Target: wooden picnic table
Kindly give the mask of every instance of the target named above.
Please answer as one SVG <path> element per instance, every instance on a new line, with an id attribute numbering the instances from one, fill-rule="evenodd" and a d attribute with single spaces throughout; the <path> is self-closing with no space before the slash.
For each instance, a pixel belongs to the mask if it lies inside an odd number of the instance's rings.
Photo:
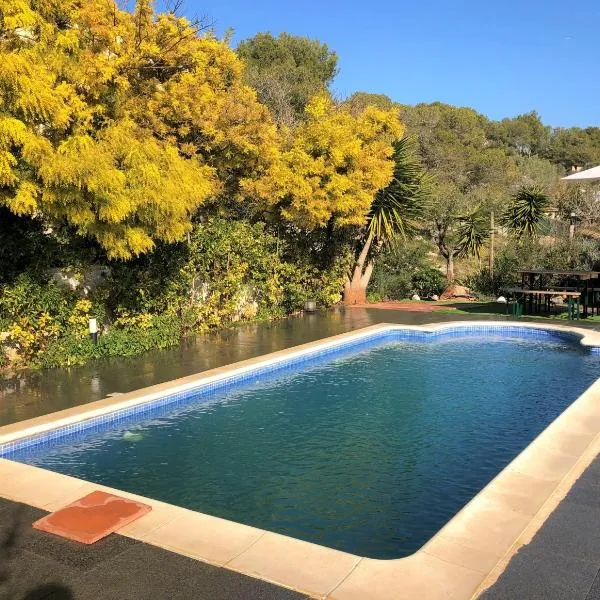
<path id="1" fill-rule="evenodd" d="M 514 296 L 515 300 L 511 305 L 513 315 L 517 317 L 522 316 L 525 305 L 529 302 L 529 308 L 530 312 L 541 312 L 542 303 L 542 299 L 547 310 L 550 311 L 550 299 L 554 296 L 568 297 L 568 302 L 567 311 L 569 320 L 579 319 L 580 313 L 580 304 L 581 292 L 573 290 L 541 289 L 532 289 L 521 287 L 506 288 L 506 291 Z"/>
<path id="2" fill-rule="evenodd" d="M 518 271 L 523 274 L 542 275 L 570 276 L 579 278 L 583 279 L 596 278 L 600 276 L 600 271 L 588 271 L 566 270 L 535 269 L 526 269 Z"/>
<path id="3" fill-rule="evenodd" d="M 583 307 L 583 316 L 587 317 L 589 313 L 593 314 L 600 314 L 600 271 L 587 271 L 563 269 L 521 269 L 522 289 L 550 290 L 579 291 L 581 295 L 580 300 Z"/>

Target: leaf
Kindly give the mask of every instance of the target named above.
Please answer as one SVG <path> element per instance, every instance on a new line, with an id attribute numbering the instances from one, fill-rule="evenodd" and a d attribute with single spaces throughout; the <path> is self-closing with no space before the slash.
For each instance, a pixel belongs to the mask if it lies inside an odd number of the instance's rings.
<path id="1" fill-rule="evenodd" d="M 530 186 L 528 187 L 523 187 L 513 196 L 512 201 L 502 219 L 501 222 L 519 237 L 524 236 L 534 237 L 539 233 L 541 225 L 543 221 L 545 212 L 550 202 L 550 199 L 543 189 L 537 186 Z"/>

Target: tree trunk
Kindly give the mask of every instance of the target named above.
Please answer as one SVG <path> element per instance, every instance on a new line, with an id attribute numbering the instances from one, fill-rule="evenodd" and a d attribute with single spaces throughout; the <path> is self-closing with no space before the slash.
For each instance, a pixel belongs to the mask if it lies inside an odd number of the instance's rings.
<path id="1" fill-rule="evenodd" d="M 343 300 L 344 304 L 353 305 L 366 303 L 366 293 L 373 269 L 373 262 L 369 262 L 364 272 L 355 268 L 352 278 L 347 278 L 344 289 Z"/>
<path id="2" fill-rule="evenodd" d="M 343 302 L 350 305 L 366 303 L 366 292 L 373 270 L 373 262 L 371 261 L 365 266 L 366 259 L 373 240 L 372 235 L 369 235 L 361 252 L 357 259 L 353 270 L 352 277 L 347 277 L 344 289 L 343 298 Z"/>
<path id="3" fill-rule="evenodd" d="M 452 252 L 451 251 L 446 259 L 446 263 L 447 281 L 450 282 L 454 279 L 454 256 Z"/>

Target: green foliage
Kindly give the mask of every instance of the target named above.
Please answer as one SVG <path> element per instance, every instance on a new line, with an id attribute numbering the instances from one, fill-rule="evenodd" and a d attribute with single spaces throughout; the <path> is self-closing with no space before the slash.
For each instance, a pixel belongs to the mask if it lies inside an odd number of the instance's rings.
<path id="1" fill-rule="evenodd" d="M 130 356 L 138 355 L 153 349 L 160 349 L 170 347 L 178 344 L 181 338 L 180 323 L 176 315 L 161 315 L 153 317 L 144 325 L 140 325 L 139 321 L 130 321 L 125 325 L 112 327 L 106 334 L 100 335 L 96 346 L 89 337 L 83 337 L 70 332 L 50 343 L 43 353 L 34 362 L 34 366 L 42 368 L 50 368 L 80 365 L 92 359 L 103 357 Z"/>
<path id="2" fill-rule="evenodd" d="M 427 244 L 418 241 L 399 245 L 381 255 L 375 266 L 368 297 L 389 300 L 397 300 L 409 298 L 415 293 L 424 298 L 435 294 L 439 295 L 445 287 L 446 283 L 445 277 L 439 270 L 432 266 L 428 254 L 430 249 Z"/>
<path id="3" fill-rule="evenodd" d="M 508 119 L 508 118 L 498 122 L 491 122 L 489 126 L 489 135 L 491 139 L 500 144 L 510 148 L 521 155 L 529 156 L 543 154 L 548 148 L 552 132 L 551 128 L 543 124 L 539 115 L 534 110 L 532 112 Z"/>
<path id="4" fill-rule="evenodd" d="M 453 279 L 453 265 L 456 257 L 477 253 L 485 238 L 485 228 L 480 227 L 480 223 L 488 219 L 491 210 L 501 205 L 510 194 L 520 175 L 514 157 L 505 149 L 494 145 L 488 137 L 488 119 L 471 109 L 455 107 L 439 103 L 402 108 L 401 117 L 405 122 L 408 133 L 416 136 L 421 159 L 435 179 L 435 185 L 422 211 L 422 227 L 435 243 L 441 256 L 446 260 L 448 278 Z"/>
<path id="5" fill-rule="evenodd" d="M 367 294 L 367 301 L 370 303 L 377 303 L 382 302 L 386 299 L 378 292 L 370 291 Z"/>
<path id="6" fill-rule="evenodd" d="M 538 114 L 534 111 L 529 113 L 497 122 L 489 122 L 487 126 L 488 136 L 493 143 L 524 157 L 537 157 L 548 160 L 564 169 L 569 169 L 576 166 L 581 167 L 591 167 L 600 163 L 600 127 L 590 127 L 583 129 L 578 127 L 553 129 L 542 122 Z"/>
<path id="7" fill-rule="evenodd" d="M 520 270 L 530 268 L 581 270 L 597 270 L 600 266 L 600 248 L 594 241 L 576 237 L 574 240 L 560 239 L 551 244 L 534 237 L 524 237 L 518 240 L 512 240 L 497 252 L 494 263 L 494 276 L 493 281 L 487 266 L 471 277 L 465 283 L 479 295 L 495 297 L 505 292 L 506 288 L 520 285 L 521 281 Z"/>
<path id="8" fill-rule="evenodd" d="M 547 247 L 540 260 L 541 268 L 552 269 L 587 270 L 596 270 L 600 268 L 600 247 L 595 240 L 577 237 L 572 240 L 564 239 Z"/>
<path id="9" fill-rule="evenodd" d="M 43 353 L 33 361 L 31 366 L 42 368 L 70 367 L 84 364 L 90 360 L 100 356 L 98 348 L 89 337 L 85 338 L 67 332 L 66 335 L 55 340 L 49 344 Z"/>
<path id="10" fill-rule="evenodd" d="M 150 323 L 146 326 L 127 325 L 123 327 L 113 326 L 106 334 L 99 337 L 98 346 L 98 353 L 102 356 L 134 356 L 152 349 L 161 349 L 176 345 L 180 342 L 181 337 L 180 322 L 176 315 L 165 314 L 152 317 Z"/>
<path id="11" fill-rule="evenodd" d="M 489 233 L 489 228 L 487 218 L 476 210 L 475 212 L 459 220 L 457 224 L 457 242 L 456 246 L 458 250 L 457 256 L 462 257 L 474 256 L 479 257 L 480 251 L 488 237 Z"/>
<path id="12" fill-rule="evenodd" d="M 440 295 L 446 287 L 447 283 L 446 279 L 439 269 L 428 265 L 429 266 L 424 266 L 414 272 L 411 279 L 412 290 L 421 297 L 429 297 L 435 295 Z"/>
<path id="13" fill-rule="evenodd" d="M 0 318 L 9 331 L 8 344 L 18 353 L 18 363 L 44 368 L 79 365 L 93 358 L 133 355 L 178 344 L 183 334 L 197 333 L 251 319 L 276 318 L 302 309 L 307 299 L 315 299 L 319 306 L 328 306 L 339 299 L 344 276 L 344 263 L 336 259 L 323 268 L 302 260 L 288 243 L 269 232 L 265 224 L 228 220 L 215 217 L 196 225 L 187 243 L 165 246 L 158 251 L 127 262 L 113 263 L 110 277 L 104 286 L 94 291 L 93 297 L 85 298 L 47 278 L 36 279 L 26 274 L 21 275 L 11 284 L 5 284 L 0 295 Z M 91 315 L 97 318 L 101 329 L 97 346 L 89 340 L 88 321 Z"/>
<path id="14" fill-rule="evenodd" d="M 344 106 L 351 112 L 354 114 L 358 114 L 363 111 L 364 111 L 367 106 L 374 106 L 383 110 L 389 110 L 396 107 L 396 104 L 387 96 L 383 94 L 378 94 L 363 92 L 356 92 L 343 102 Z"/>
<path id="15" fill-rule="evenodd" d="M 596 127 L 591 127 L 584 129 L 575 127 L 571 128 L 559 128 L 554 131 L 549 145 L 543 155 L 555 163 L 562 165 L 565 169 L 569 169 L 573 167 L 591 167 L 600 164 L 600 128 Z"/>
<path id="16" fill-rule="evenodd" d="M 393 179 L 387 187 L 377 192 L 369 214 L 367 229 L 367 235 L 372 236 L 374 241 L 379 244 L 390 244 L 415 232 L 418 220 L 422 214 L 423 205 L 429 198 L 432 187 L 432 179 L 423 168 L 421 163 L 415 154 L 415 145 L 413 140 L 408 137 L 404 137 L 394 143 L 394 164 Z"/>
<path id="17" fill-rule="evenodd" d="M 259 33 L 253 37 L 243 41 L 237 46 L 237 53 L 246 64 L 246 79 L 257 90 L 260 100 L 269 107 L 276 121 L 283 125 L 290 125 L 295 121 L 303 118 L 304 110 L 311 97 L 327 89 L 337 72 L 337 55 L 329 50 L 328 46 L 318 41 L 282 32 L 277 38 L 268 33 Z"/>
<path id="18" fill-rule="evenodd" d="M 305 299 L 316 298 L 322 306 L 328 306 L 339 298 L 343 275 L 338 260 L 321 269 L 294 254 L 289 261 L 284 257 L 291 254 L 287 241 L 271 233 L 264 224 L 230 220 L 214 217 L 195 225 L 188 243 L 164 248 L 159 254 L 142 257 L 134 261 L 115 265 L 110 285 L 111 293 L 108 302 L 112 315 L 142 311 L 157 314 L 163 313 L 180 315 L 186 332 L 201 332 L 243 320 L 281 316 L 302 309 Z"/>
<path id="19" fill-rule="evenodd" d="M 507 210 L 502 219 L 502 223 L 518 236 L 535 236 L 538 232 L 546 210 L 549 204 L 549 198 L 543 189 L 536 187 L 523 187 L 513 197 L 511 202 Z"/>
<path id="20" fill-rule="evenodd" d="M 102 318 L 103 310 L 88 299 L 81 298 L 75 293 L 61 286 L 52 279 L 36 279 L 26 273 L 21 275 L 11 284 L 4 284 L 0 289 L 0 320 L 7 329 L 8 335 L 6 342 L 16 353 L 18 364 L 23 365 L 37 362 L 56 343 L 66 334 L 74 339 L 81 340 L 87 335 L 89 315 L 93 314 Z"/>
<path id="21" fill-rule="evenodd" d="M 508 246 L 496 254 L 494 262 L 494 277 L 492 278 L 488 267 L 486 266 L 474 275 L 467 279 L 466 284 L 473 292 L 479 296 L 490 296 L 495 298 L 502 293 L 508 287 L 513 287 L 520 284 L 520 280 L 519 269 L 527 268 L 526 258 L 532 255 L 526 251 L 532 249 L 521 244 Z"/>
<path id="22" fill-rule="evenodd" d="M 340 300 L 340 290 L 343 284 L 345 270 L 342 262 L 337 262 L 329 269 L 323 271 L 311 266 L 300 267 L 289 263 L 282 263 L 279 270 L 282 293 L 276 314 L 281 316 L 302 310 L 307 300 L 315 300 L 319 307 L 328 307 Z"/>
<path id="23" fill-rule="evenodd" d="M 35 279 L 25 272 L 19 276 L 12 285 L 6 284 L 0 287 L 0 319 L 10 322 L 20 319 L 37 319 L 43 314 L 51 314 L 58 322 L 66 322 L 77 299 L 75 294 L 67 291 L 52 280 L 44 279 Z"/>
<path id="24" fill-rule="evenodd" d="M 43 313 L 34 318 L 22 317 L 10 325 L 8 331 L 7 343 L 16 352 L 20 362 L 24 364 L 31 362 L 44 353 L 47 347 L 53 340 L 57 339 L 60 333 L 60 327 L 48 313 Z"/>

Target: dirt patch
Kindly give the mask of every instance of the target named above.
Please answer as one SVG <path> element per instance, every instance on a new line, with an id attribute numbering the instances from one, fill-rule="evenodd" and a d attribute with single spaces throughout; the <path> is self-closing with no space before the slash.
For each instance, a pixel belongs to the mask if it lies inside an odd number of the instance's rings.
<path id="1" fill-rule="evenodd" d="M 362 307 L 404 311 L 409 312 L 435 312 L 441 310 L 456 310 L 456 308 L 447 304 L 439 304 L 432 302 L 423 302 L 413 301 L 409 302 L 391 301 L 385 301 L 387 302 L 370 303 L 355 305 L 357 307 Z"/>

